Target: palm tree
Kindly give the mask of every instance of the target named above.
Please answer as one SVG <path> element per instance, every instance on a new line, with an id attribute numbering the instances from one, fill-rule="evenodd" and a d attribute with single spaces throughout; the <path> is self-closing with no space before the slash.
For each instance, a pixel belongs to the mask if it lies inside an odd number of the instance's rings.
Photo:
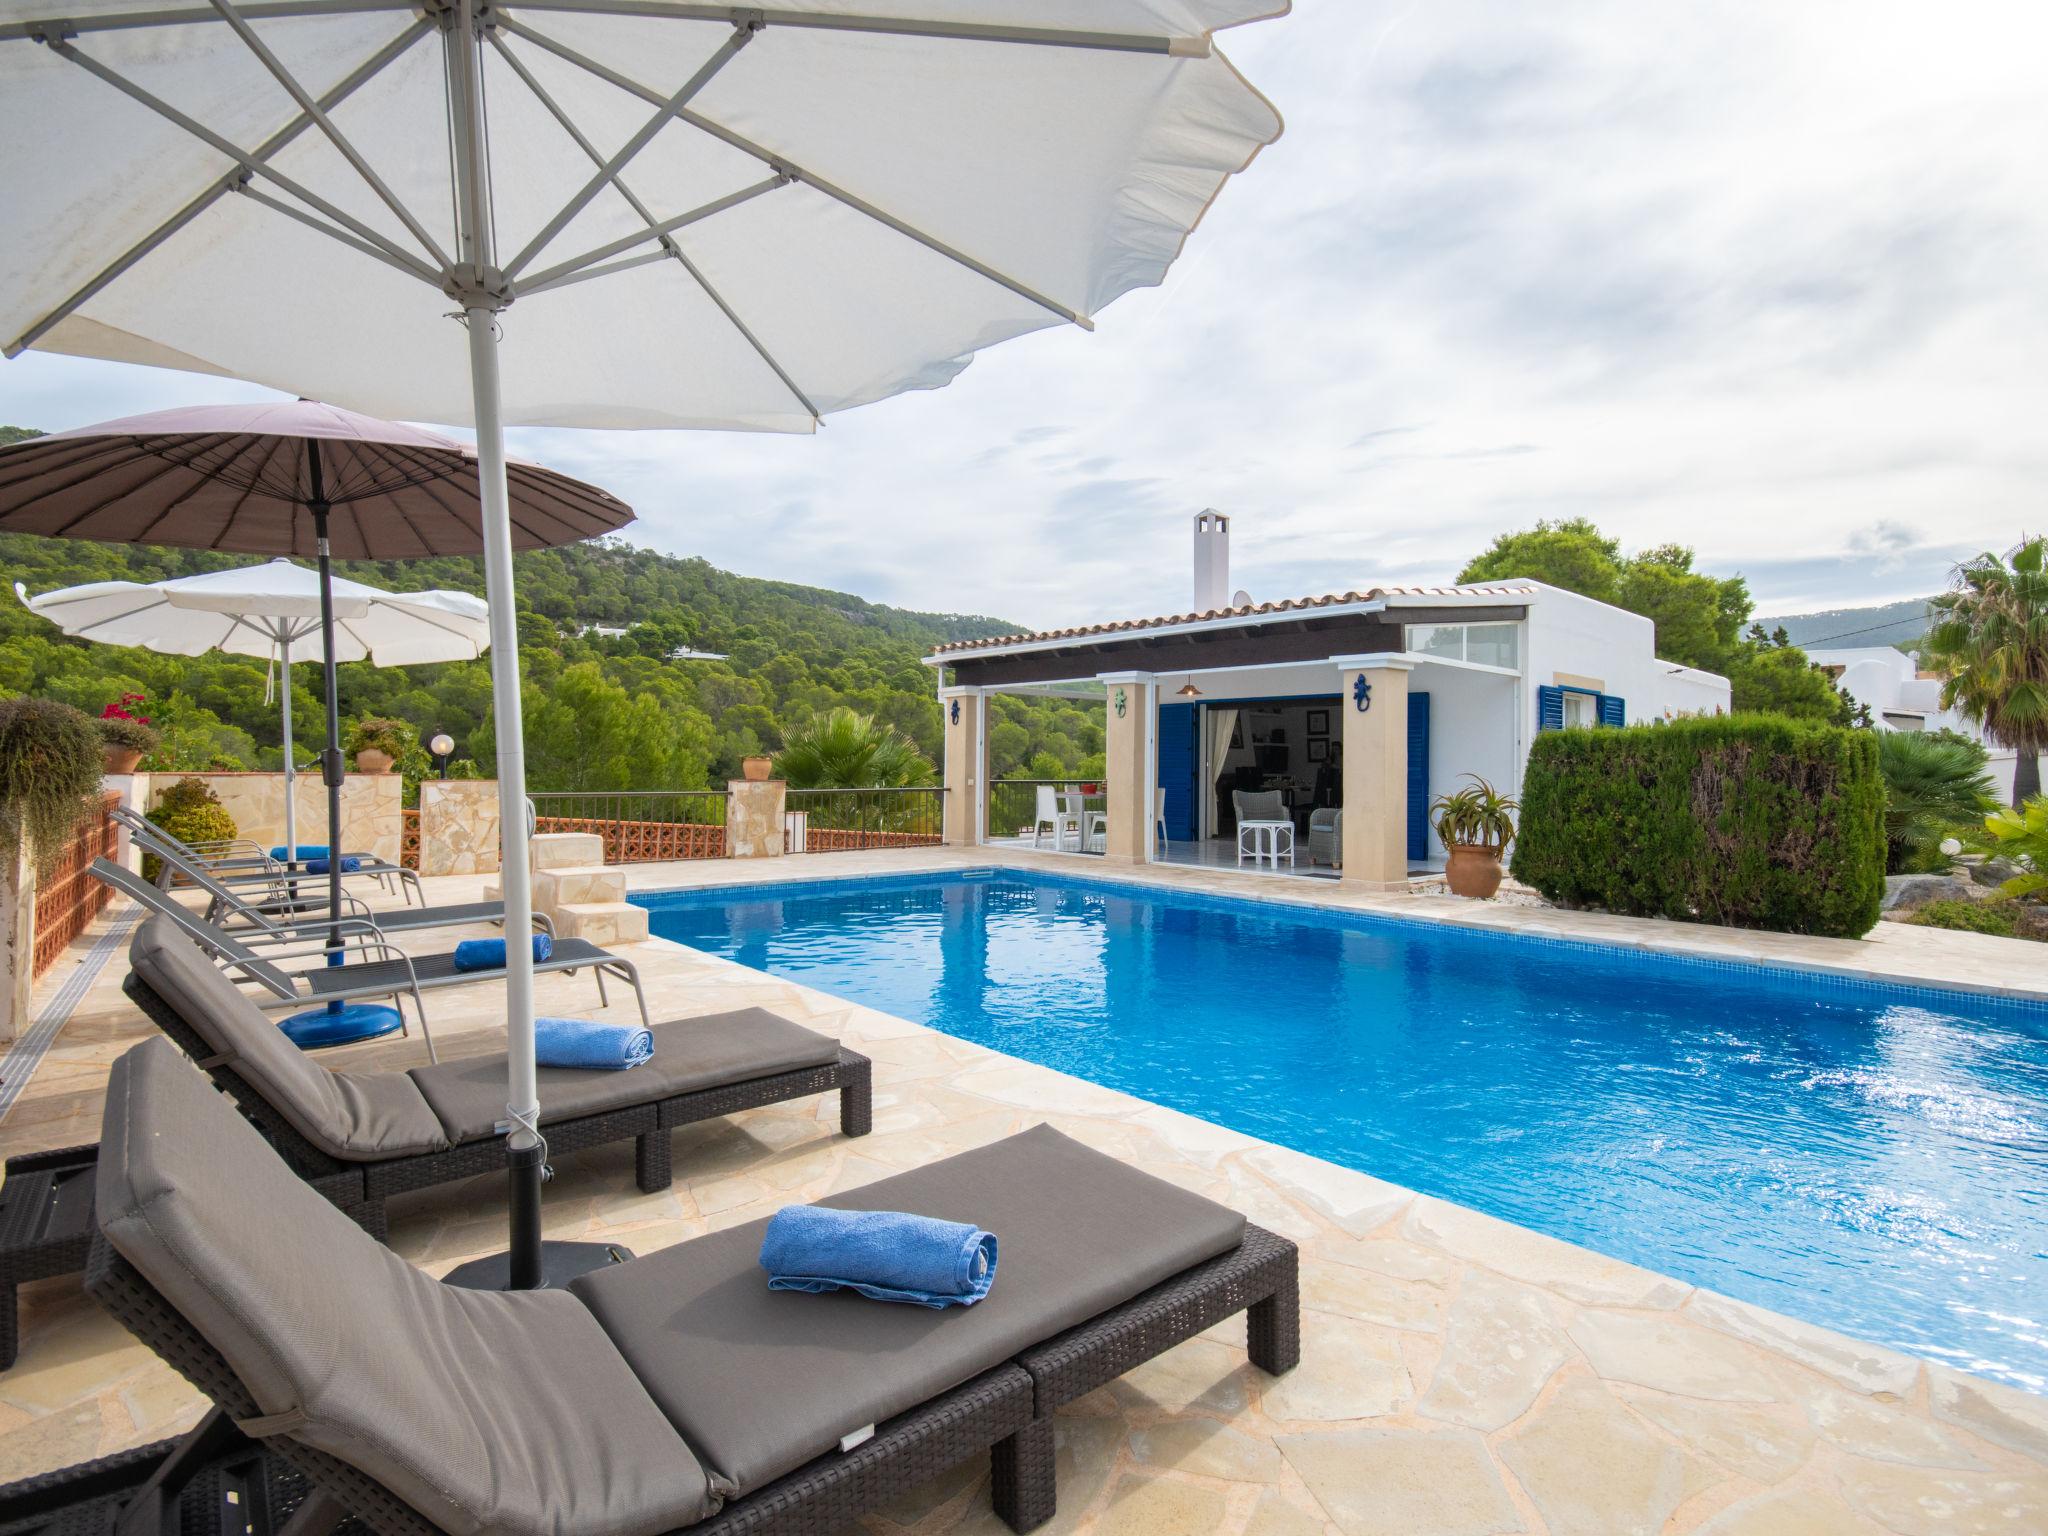
<path id="1" fill-rule="evenodd" d="M 2016 752 L 2014 801 L 2020 804 L 2042 793 L 2038 755 L 2048 748 L 2048 537 L 2027 539 L 2006 560 L 1987 551 L 1957 569 L 1952 589 L 1931 600 L 1933 623 L 1923 644 L 1922 657 L 1944 676 L 1943 706 L 1961 708 L 1993 741 Z"/>
<path id="2" fill-rule="evenodd" d="M 1941 839 L 1960 829 L 1980 825 L 1985 814 L 1997 807 L 1982 745 L 1951 732 L 1883 731 L 1878 738 L 1880 771 L 1885 785 L 1888 873 L 1904 873 L 1948 865 L 1946 858 L 1935 864 L 1935 851 Z"/>
<path id="3" fill-rule="evenodd" d="M 935 782 L 933 767 L 913 742 L 890 725 L 841 705 L 787 735 L 783 748 L 774 758 L 776 772 L 792 789 L 916 787 Z"/>

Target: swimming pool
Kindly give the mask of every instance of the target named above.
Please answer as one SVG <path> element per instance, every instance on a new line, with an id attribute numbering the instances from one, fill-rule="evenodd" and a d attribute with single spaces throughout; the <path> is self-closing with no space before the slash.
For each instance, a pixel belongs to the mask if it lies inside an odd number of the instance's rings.
<path id="1" fill-rule="evenodd" d="M 1797 1317 L 2048 1392 L 2048 1006 L 1274 904 L 1170 893 L 1126 884 L 1003 872 L 640 895 L 656 934 Z"/>

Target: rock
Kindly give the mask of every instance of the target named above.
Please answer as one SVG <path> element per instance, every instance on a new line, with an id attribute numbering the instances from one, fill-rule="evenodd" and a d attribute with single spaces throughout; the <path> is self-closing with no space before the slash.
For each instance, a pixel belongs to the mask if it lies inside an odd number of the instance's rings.
<path id="1" fill-rule="evenodd" d="M 1888 912 L 1915 909 L 1937 900 L 1974 899 L 1977 893 L 1970 879 L 1953 876 L 1920 874 L 1887 876 L 1881 910 Z"/>
<path id="2" fill-rule="evenodd" d="M 1998 887 L 2022 873 L 2019 867 L 2011 861 L 2002 859 L 1987 859 L 1967 865 L 1969 878 L 1979 886 Z"/>

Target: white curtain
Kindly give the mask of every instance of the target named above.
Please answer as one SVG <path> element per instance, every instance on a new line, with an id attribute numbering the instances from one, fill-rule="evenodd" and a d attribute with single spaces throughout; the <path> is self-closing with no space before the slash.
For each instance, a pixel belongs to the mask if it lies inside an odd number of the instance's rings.
<path id="1" fill-rule="evenodd" d="M 1207 781 L 1204 792 L 1209 796 L 1211 812 L 1208 828 L 1212 834 L 1221 820 L 1220 798 L 1216 786 L 1223 770 L 1239 716 L 1239 710 L 1210 705 L 1206 710 L 1207 728 Z"/>

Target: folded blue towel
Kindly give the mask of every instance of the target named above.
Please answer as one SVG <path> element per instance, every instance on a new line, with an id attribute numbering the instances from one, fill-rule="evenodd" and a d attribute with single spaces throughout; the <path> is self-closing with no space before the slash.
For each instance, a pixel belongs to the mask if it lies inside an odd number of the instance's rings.
<path id="1" fill-rule="evenodd" d="M 293 860 L 324 859 L 329 855 L 328 845 L 296 845 L 296 853 L 292 852 L 294 847 L 286 845 L 274 846 L 268 851 L 272 861 L 289 862 Z"/>
<path id="2" fill-rule="evenodd" d="M 453 962 L 457 971 L 477 971 L 503 968 L 507 960 L 506 941 L 502 938 L 462 940 L 456 945 Z M 545 962 L 552 955 L 552 939 L 547 933 L 534 933 L 532 940 L 533 959 L 537 963 Z"/>
<path id="3" fill-rule="evenodd" d="M 651 1032 L 644 1027 L 569 1018 L 545 1017 L 535 1020 L 535 1050 L 537 1063 L 542 1066 L 602 1070 L 626 1070 L 650 1060 L 655 1046 Z"/>
<path id="4" fill-rule="evenodd" d="M 938 1308 L 970 1305 L 986 1296 L 995 1278 L 998 1245 L 995 1236 L 975 1226 L 907 1213 L 791 1206 L 779 1210 L 768 1223 L 758 1262 L 769 1274 L 769 1289 L 817 1293 L 846 1288 L 872 1299 Z"/>
<path id="5" fill-rule="evenodd" d="M 327 858 L 309 858 L 305 862 L 306 873 L 316 875 L 329 873 L 329 862 Z M 351 855 L 343 855 L 340 861 L 341 870 L 345 873 L 357 872 L 361 867 L 361 860 L 359 856 Z"/>

